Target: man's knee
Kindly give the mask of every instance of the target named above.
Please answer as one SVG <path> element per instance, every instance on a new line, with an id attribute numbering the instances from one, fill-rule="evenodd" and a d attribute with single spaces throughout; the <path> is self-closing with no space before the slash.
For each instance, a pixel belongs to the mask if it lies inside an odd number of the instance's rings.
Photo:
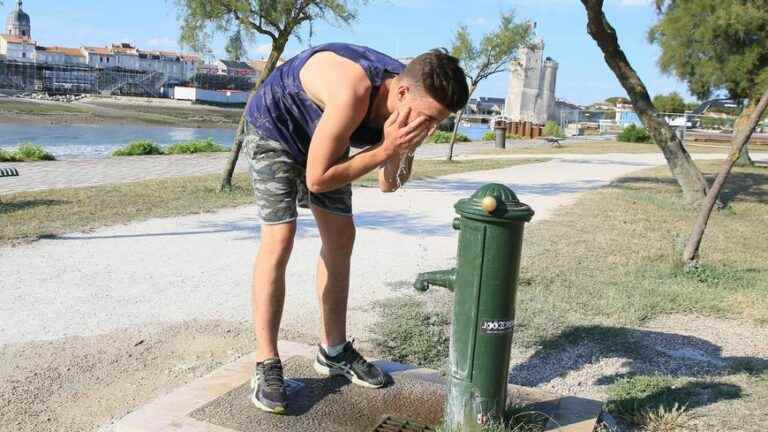
<path id="1" fill-rule="evenodd" d="M 261 232 L 261 241 L 259 253 L 259 259 L 263 262 L 282 267 L 286 266 L 291 254 L 294 242 L 296 227 L 295 222 L 289 222 L 291 223 L 272 225 L 262 225 Z"/>
<path id="2" fill-rule="evenodd" d="M 323 247 L 325 251 L 329 251 L 335 254 L 345 256 L 351 255 L 354 246 L 356 235 L 356 228 L 350 219 L 350 224 L 343 224 L 337 227 L 332 234 L 325 239 Z"/>

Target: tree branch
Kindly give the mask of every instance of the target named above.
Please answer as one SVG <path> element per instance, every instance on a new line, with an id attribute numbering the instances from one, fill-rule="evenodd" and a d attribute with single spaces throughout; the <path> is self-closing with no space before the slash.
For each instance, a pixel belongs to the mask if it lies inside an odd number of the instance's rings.
<path id="1" fill-rule="evenodd" d="M 242 25 L 244 25 L 253 31 L 269 37 L 271 38 L 273 42 L 277 39 L 277 35 L 271 31 L 264 28 L 260 23 L 255 23 L 252 19 L 241 16 L 239 12 L 232 8 L 226 8 L 235 18 Z M 263 16 L 259 15 L 260 22 Z"/>

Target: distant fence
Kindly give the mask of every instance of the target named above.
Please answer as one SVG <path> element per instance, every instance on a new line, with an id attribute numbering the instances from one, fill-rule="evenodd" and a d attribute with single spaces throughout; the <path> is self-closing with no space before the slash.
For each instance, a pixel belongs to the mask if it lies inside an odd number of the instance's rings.
<path id="1" fill-rule="evenodd" d="M 0 60 L 0 88 L 26 92 L 43 92 L 51 94 L 99 94 L 141 96 L 157 97 L 161 95 L 163 87 L 167 81 L 167 77 L 164 73 L 130 70 L 117 68 L 103 69 L 94 68 L 86 65 L 58 65 L 30 63 L 4 60 Z"/>

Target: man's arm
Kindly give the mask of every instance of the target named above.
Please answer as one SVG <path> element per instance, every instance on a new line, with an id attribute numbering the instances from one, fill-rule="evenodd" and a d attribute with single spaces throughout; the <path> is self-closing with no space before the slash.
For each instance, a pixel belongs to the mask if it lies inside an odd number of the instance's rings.
<path id="1" fill-rule="evenodd" d="M 345 58 L 319 57 L 313 64 L 314 56 L 303 69 L 301 79 L 306 91 L 315 101 L 323 106 L 324 110 L 316 128 L 310 144 L 307 165 L 307 185 L 309 190 L 315 193 L 320 193 L 337 189 L 347 184 L 382 165 L 388 160 L 408 152 L 419 141 L 426 132 L 426 118 L 420 118 L 407 124 L 411 112 L 393 113 L 384 126 L 384 139 L 382 143 L 349 159 L 342 158 L 349 145 L 351 135 L 363 120 L 368 110 L 371 88 L 370 81 L 361 67 Z M 346 83 L 342 87 L 337 83 Z"/>

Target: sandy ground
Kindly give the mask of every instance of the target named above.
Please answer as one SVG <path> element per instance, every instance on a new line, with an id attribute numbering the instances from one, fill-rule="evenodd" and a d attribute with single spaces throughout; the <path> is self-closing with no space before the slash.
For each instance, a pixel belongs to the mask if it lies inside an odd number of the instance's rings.
<path id="1" fill-rule="evenodd" d="M 3 277 L 0 286 L 0 417 L 0 430 L 96 430 L 143 403 L 250 350 L 251 341 L 247 330 L 250 271 L 259 236 L 258 222 L 252 205 L 210 214 L 153 220 L 60 237 L 0 250 Z M 370 302 L 395 295 L 419 272 L 450 267 L 455 254 L 456 234 L 450 227 L 454 203 L 491 180 L 509 185 L 538 212 L 535 219 L 547 218 L 557 207 L 574 201 L 580 192 L 603 185 L 618 176 L 663 162 L 656 155 L 603 155 L 599 156 L 561 158 L 548 162 L 486 172 L 466 173 L 408 185 L 404 190 L 385 196 L 373 189 L 356 189 L 354 197 L 358 235 L 350 299 L 350 333 L 364 340 L 375 318 Z M 311 343 L 317 328 L 317 303 L 313 294 L 314 262 L 321 243 L 310 215 L 302 213 L 289 272 L 283 337 Z M 590 393 L 578 385 L 593 379 L 577 352 L 575 366 L 560 374 L 526 377 L 527 385 L 547 385 L 569 393 Z M 609 358 L 610 367 L 620 371 L 624 360 Z M 533 364 L 529 354 L 519 353 L 521 364 Z"/>

